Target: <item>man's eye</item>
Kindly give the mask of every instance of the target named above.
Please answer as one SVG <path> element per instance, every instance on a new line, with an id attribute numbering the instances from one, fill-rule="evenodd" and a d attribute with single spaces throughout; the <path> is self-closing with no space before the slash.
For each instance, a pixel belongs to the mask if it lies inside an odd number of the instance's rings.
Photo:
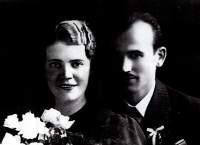
<path id="1" fill-rule="evenodd" d="M 84 62 L 73 62 L 72 65 L 72 67 L 76 68 L 84 64 L 82 63 Z"/>
<path id="2" fill-rule="evenodd" d="M 130 54 L 130 57 L 134 59 L 136 59 L 140 57 L 142 57 L 142 55 L 140 54 Z"/>
<path id="3" fill-rule="evenodd" d="M 132 54 L 131 58 L 132 56 L 132 58 L 136 58 L 140 56 L 137 54 Z"/>
<path id="4" fill-rule="evenodd" d="M 50 67 L 59 68 L 61 67 L 61 64 L 58 62 L 52 62 L 48 65 L 50 65 Z"/>

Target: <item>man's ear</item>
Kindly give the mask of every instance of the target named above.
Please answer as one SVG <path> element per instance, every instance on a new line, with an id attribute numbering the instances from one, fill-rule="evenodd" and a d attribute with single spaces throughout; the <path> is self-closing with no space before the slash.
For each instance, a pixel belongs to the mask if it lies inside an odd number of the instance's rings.
<path id="1" fill-rule="evenodd" d="M 157 65 L 155 66 L 160 67 L 163 65 L 163 64 L 165 60 L 167 55 L 167 51 L 165 47 L 160 47 L 159 49 L 158 47 L 156 54 L 157 52 L 158 58 Z"/>

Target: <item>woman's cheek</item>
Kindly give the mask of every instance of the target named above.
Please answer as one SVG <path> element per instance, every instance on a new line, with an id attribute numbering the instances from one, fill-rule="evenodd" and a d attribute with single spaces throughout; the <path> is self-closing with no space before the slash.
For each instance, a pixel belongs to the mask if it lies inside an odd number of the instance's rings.
<path id="1" fill-rule="evenodd" d="M 79 72 L 79 75 L 82 77 L 80 78 L 88 79 L 88 78 L 90 74 L 90 67 L 88 65 L 87 67 L 83 67 Z"/>
<path id="2" fill-rule="evenodd" d="M 56 79 L 59 73 L 59 71 L 51 70 L 46 70 L 46 76 L 48 80 L 52 80 Z"/>

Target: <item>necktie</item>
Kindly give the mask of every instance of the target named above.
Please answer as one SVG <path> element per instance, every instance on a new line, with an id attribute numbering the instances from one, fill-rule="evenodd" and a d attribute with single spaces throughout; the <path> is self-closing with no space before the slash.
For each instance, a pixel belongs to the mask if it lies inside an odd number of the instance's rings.
<path id="1" fill-rule="evenodd" d="M 129 107 L 127 114 L 131 117 L 132 117 L 138 121 L 140 124 L 141 122 L 143 117 L 137 109 L 136 107 Z"/>

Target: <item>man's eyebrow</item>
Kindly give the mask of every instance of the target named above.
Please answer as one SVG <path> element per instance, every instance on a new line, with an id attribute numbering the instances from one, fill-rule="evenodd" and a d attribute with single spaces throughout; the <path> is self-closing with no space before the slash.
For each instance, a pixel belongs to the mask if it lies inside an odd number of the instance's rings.
<path id="1" fill-rule="evenodd" d="M 133 54 L 137 53 L 135 54 L 139 54 L 143 55 L 144 53 L 138 50 L 131 50 L 126 53 L 131 54 L 135 53 Z"/>
<path id="2" fill-rule="evenodd" d="M 61 62 L 61 60 L 57 59 L 51 59 L 46 62 L 56 61 Z"/>

